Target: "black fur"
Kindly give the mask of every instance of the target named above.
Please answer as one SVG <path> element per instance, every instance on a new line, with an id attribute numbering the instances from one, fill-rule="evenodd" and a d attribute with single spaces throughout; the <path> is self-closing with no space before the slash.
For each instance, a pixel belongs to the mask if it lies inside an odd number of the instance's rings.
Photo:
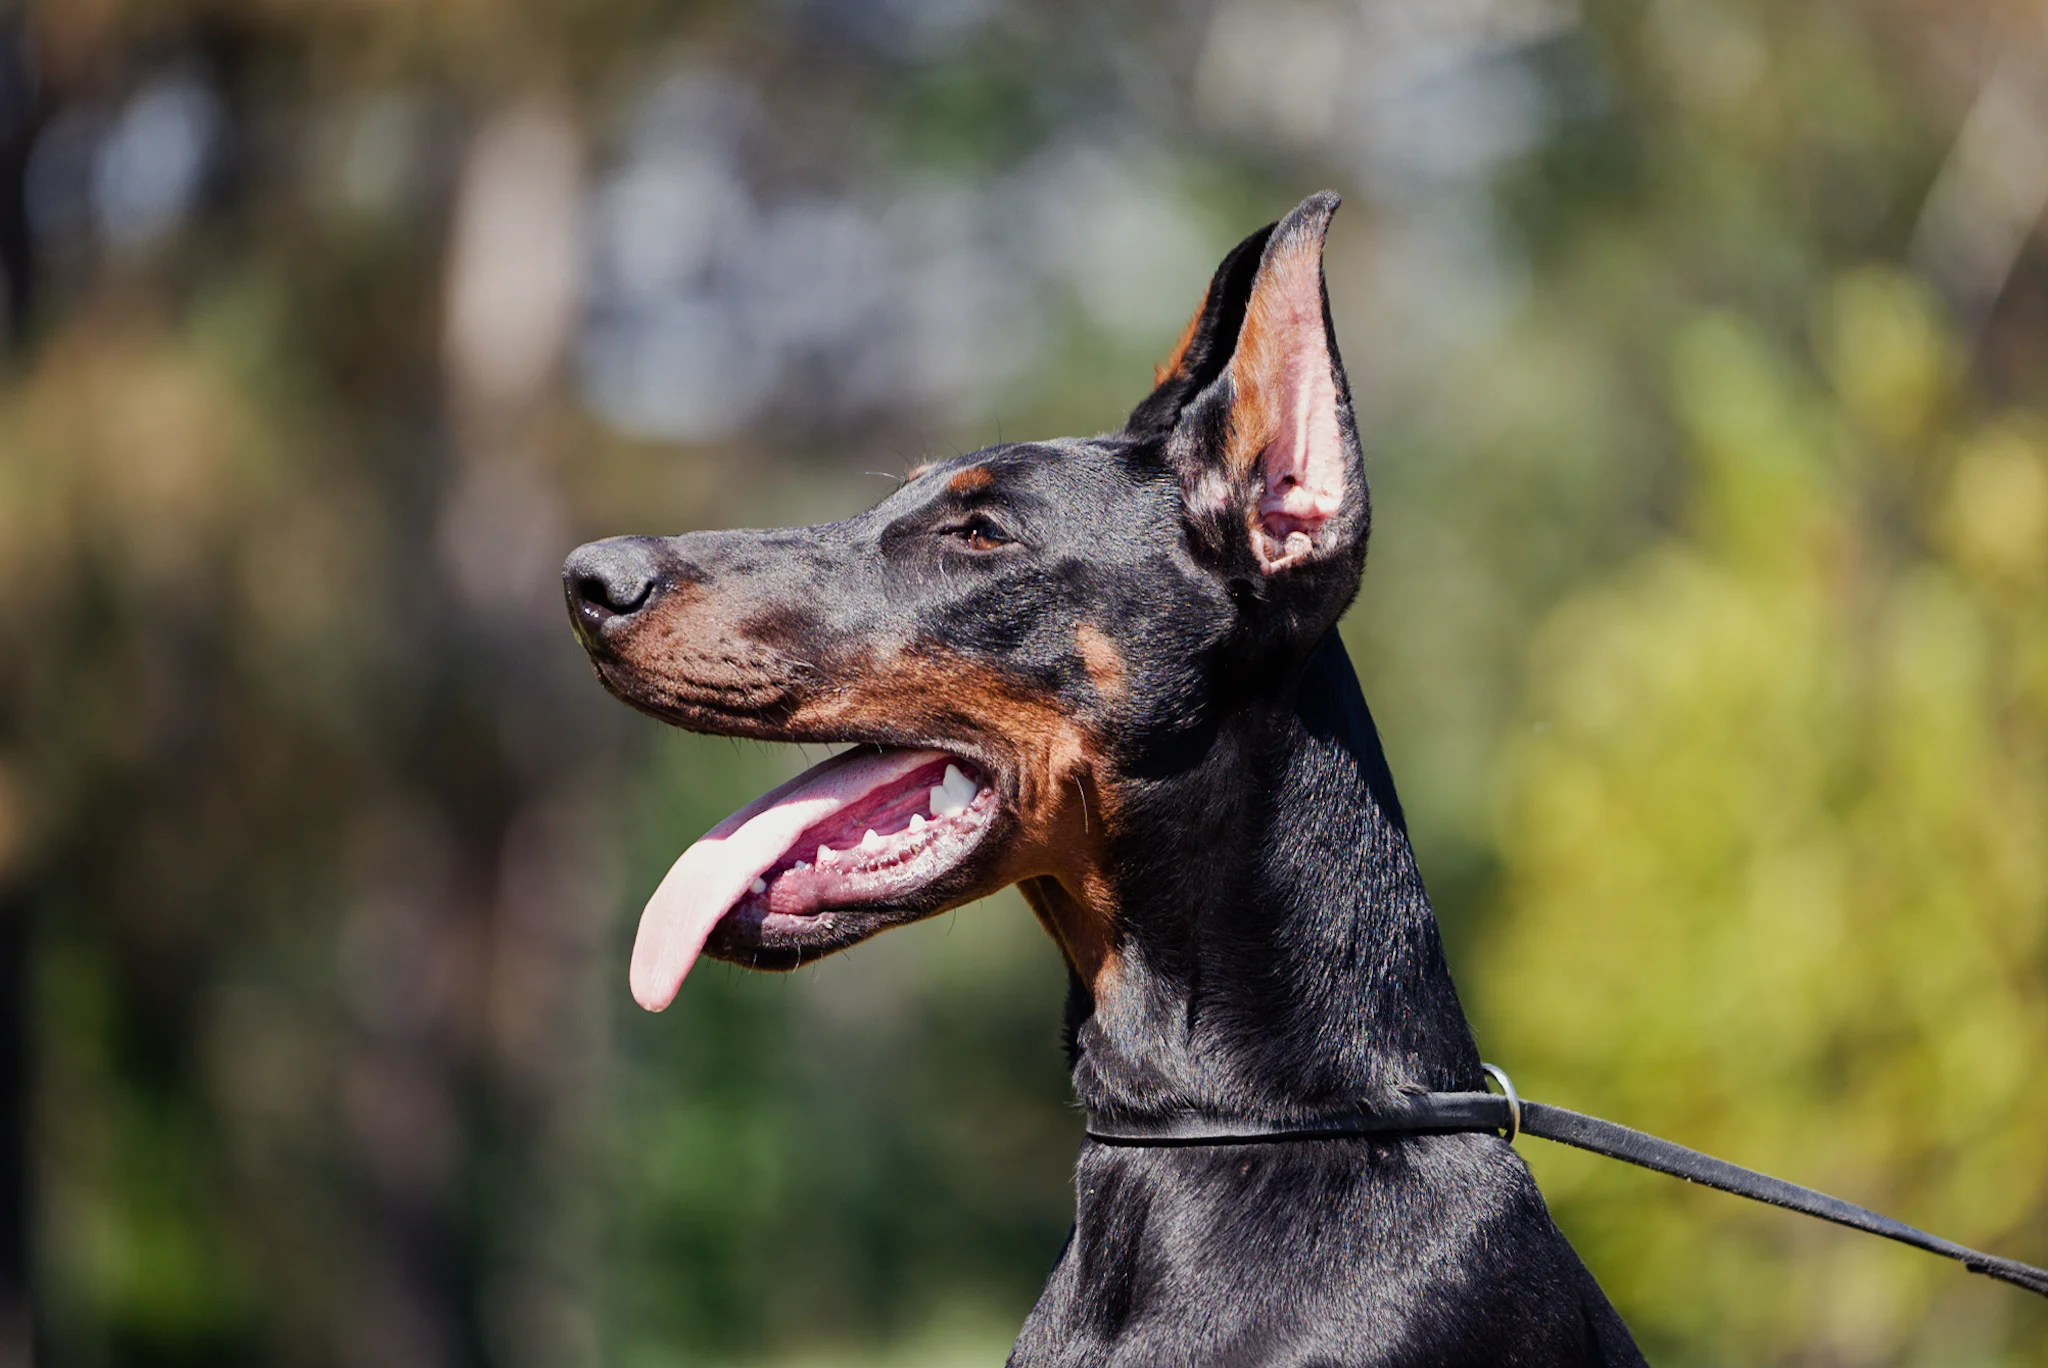
<path id="1" fill-rule="evenodd" d="M 811 529 L 614 540 L 578 550 L 565 569 L 572 614 L 608 688 L 667 721 L 722 734 L 940 747 L 975 761 L 1021 812 L 1049 780 L 990 692 L 1038 701 L 1088 740 L 1084 787 L 1094 785 L 1115 918 L 1112 969 L 1072 975 L 1065 1027 L 1077 1094 L 1090 1109 L 1301 1120 L 1412 1090 L 1481 1090 L 1479 1057 L 1455 992 L 1377 734 L 1334 626 L 1358 587 L 1371 515 L 1356 431 L 1325 307 L 1325 330 L 1348 469 L 1344 506 L 1310 562 L 1264 575 L 1241 533 L 1256 490 L 1239 474 L 1220 510 L 1193 496 L 1205 476 L 1216 477 L 1235 395 L 1228 369 L 1260 270 L 1276 244 L 1323 231 L 1335 197 L 1317 197 L 1225 258 L 1179 364 L 1111 437 L 995 447 L 936 465 L 860 517 Z M 1461 1135 L 1147 1151 L 1083 1144 L 1076 1171 L 1077 1224 L 1010 1360 L 1014 1365 L 1567 1365 L 1641 1363 L 1625 1328 L 1552 1222 L 1524 1164 L 1500 1138 Z M 803 937 L 771 942 L 734 918 L 716 932 L 709 953 L 758 967 L 787 967 L 990 890 L 1003 840 L 1024 840 L 1024 818 L 990 836 L 991 856 L 894 908 L 834 912 Z M 1111 679 L 1083 645 L 1090 632 L 1115 646 Z M 959 676 L 960 692 L 903 685 Z"/>
<path id="2" fill-rule="evenodd" d="M 1161 892 L 1126 918 L 1143 984 L 1107 1013 L 1075 984 L 1070 1012 L 1077 1092 L 1091 1109 L 1147 1112 L 1182 1107 L 1280 1121 L 1304 1119 L 1399 1090 L 1482 1090 L 1478 1055 L 1455 996 L 1373 725 L 1341 646 L 1331 635 L 1273 707 L 1247 719 L 1200 776 L 1164 792 L 1130 840 L 1153 855 L 1133 869 Z M 1460 1136 L 1142 1151 L 1085 1144 L 1076 1170 L 1077 1227 L 1011 1358 L 1015 1365 L 1640 1363 L 1626 1330 L 1554 1225 L 1524 1165 L 1502 1139 Z M 1195 856 L 1208 843 L 1150 834 L 1171 829 L 1173 804 L 1193 798 L 1209 818 L 1217 858 Z"/>

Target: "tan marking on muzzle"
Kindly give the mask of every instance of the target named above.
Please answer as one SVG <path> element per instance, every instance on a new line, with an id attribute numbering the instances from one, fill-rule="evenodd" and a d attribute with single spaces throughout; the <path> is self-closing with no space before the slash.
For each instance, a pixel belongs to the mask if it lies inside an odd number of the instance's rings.
<path id="1" fill-rule="evenodd" d="M 764 712 L 787 704 L 801 682 L 801 669 L 787 655 L 739 630 L 732 607 L 698 584 L 673 586 L 598 655 L 599 675 L 613 691 L 630 703 L 683 715 Z"/>
<path id="2" fill-rule="evenodd" d="M 1115 962 L 1117 902 L 1107 842 L 1119 807 L 1108 749 L 1090 728 L 1053 705 L 1042 691 L 986 665 L 927 647 L 882 660 L 869 658 L 850 671 L 826 670 L 842 681 L 797 705 L 790 722 L 794 729 L 816 733 L 856 734 L 878 730 L 909 731 L 943 745 L 949 738 L 997 753 L 1016 791 L 1005 798 L 1016 827 L 1007 843 L 955 905 L 990 895 L 1014 883 L 1026 883 L 1026 895 L 1083 980 L 1106 986 Z"/>
<path id="3" fill-rule="evenodd" d="M 1003 795 L 1015 828 L 954 906 L 1026 880 L 1037 886 L 1026 895 L 1083 979 L 1108 986 L 1115 962 L 1117 899 L 1109 868 L 1108 835 L 1117 819 L 1116 789 L 1107 746 L 1092 728 L 1057 707 L 1040 687 L 931 644 L 887 652 L 860 641 L 802 664 L 745 630 L 746 615 L 714 593 L 695 587 L 676 591 L 612 651 L 616 663 L 606 682 L 630 702 L 663 710 L 686 726 L 723 734 L 761 734 L 789 740 L 901 735 L 996 755 L 1015 792 Z M 1121 682 L 1122 660 L 1105 634 L 1092 630 L 1080 643 L 1097 687 Z"/>

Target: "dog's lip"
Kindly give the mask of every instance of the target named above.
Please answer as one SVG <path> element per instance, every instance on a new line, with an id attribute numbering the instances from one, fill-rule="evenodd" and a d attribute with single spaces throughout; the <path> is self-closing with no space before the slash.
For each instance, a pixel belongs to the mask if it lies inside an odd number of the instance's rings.
<path id="1" fill-rule="evenodd" d="M 631 708 L 662 723 L 699 734 L 791 745 L 887 749 L 921 749 L 942 751 L 979 768 L 1007 796 L 1015 796 L 1015 758 L 969 735 L 942 735 L 884 726 L 808 725 L 796 719 L 801 701 L 792 693 L 770 699 L 738 698 L 698 684 L 690 696 L 653 687 L 655 681 L 644 671 L 606 646 L 590 650 L 594 672 L 604 689 Z"/>
<path id="2" fill-rule="evenodd" d="M 950 750 L 860 744 L 839 753 L 740 808 L 683 852 L 648 902 L 636 937 L 630 977 L 635 1000 L 655 1012 L 670 1003 L 713 930 L 742 906 L 785 929 L 838 912 L 895 907 L 963 866 L 987 839 L 1002 806 L 997 786 L 975 762 Z"/>

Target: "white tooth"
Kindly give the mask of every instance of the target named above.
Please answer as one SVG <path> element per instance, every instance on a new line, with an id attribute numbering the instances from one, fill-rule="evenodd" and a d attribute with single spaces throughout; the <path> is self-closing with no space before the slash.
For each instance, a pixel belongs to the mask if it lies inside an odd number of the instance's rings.
<path id="1" fill-rule="evenodd" d="M 751 891 L 756 894 L 764 893 L 767 889 L 767 884 L 764 878 L 756 877 L 751 884 Z"/>
<path id="2" fill-rule="evenodd" d="M 817 864 L 822 866 L 830 862 L 833 857 L 834 853 L 828 846 L 822 845 L 817 848 L 816 858 Z"/>
<path id="3" fill-rule="evenodd" d="M 943 785 L 931 787 L 929 794 L 929 804 L 935 817 L 945 817 L 955 815 L 964 809 L 965 804 L 957 799 L 951 790 Z"/>
<path id="4" fill-rule="evenodd" d="M 810 862 L 799 860 L 793 865 L 793 870 L 807 870 L 812 867 Z"/>
<path id="5" fill-rule="evenodd" d="M 881 844 L 881 839 L 874 829 L 867 829 L 860 843 L 861 849 L 871 849 Z"/>
<path id="6" fill-rule="evenodd" d="M 925 819 L 921 813 L 913 813 L 909 819 L 908 830 L 914 832 L 921 830 L 925 823 Z"/>
<path id="7" fill-rule="evenodd" d="M 945 773 L 943 786 L 947 791 L 950 798 L 957 806 L 956 810 L 964 808 L 972 801 L 978 792 L 979 786 L 953 766 L 949 765 Z"/>

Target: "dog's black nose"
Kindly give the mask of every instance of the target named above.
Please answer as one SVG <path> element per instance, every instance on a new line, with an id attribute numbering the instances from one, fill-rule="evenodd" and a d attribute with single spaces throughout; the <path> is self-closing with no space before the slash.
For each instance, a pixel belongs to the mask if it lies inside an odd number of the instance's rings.
<path id="1" fill-rule="evenodd" d="M 659 572 L 647 538 L 623 537 L 582 545 L 567 558 L 563 571 L 565 594 L 572 617 L 585 629 L 592 632 L 614 617 L 630 615 L 647 606 L 654 596 Z"/>

